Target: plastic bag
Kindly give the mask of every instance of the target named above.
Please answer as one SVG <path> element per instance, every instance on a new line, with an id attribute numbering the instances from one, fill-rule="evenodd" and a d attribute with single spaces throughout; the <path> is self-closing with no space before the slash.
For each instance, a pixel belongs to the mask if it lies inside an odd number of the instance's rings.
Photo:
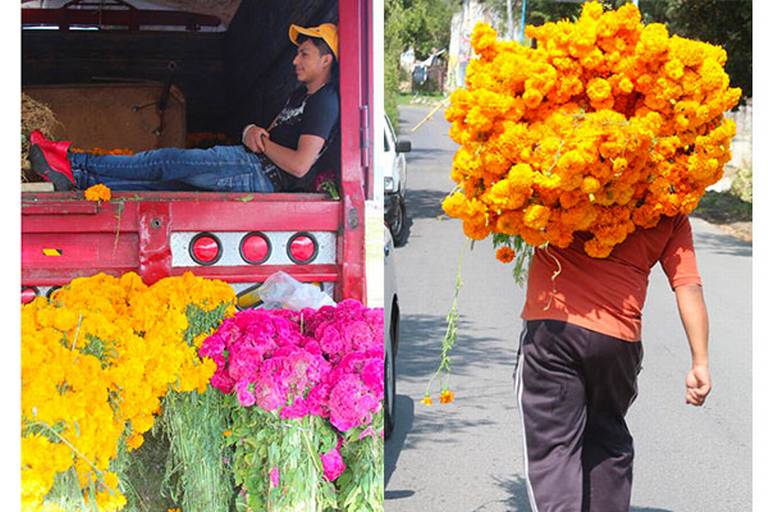
<path id="1" fill-rule="evenodd" d="M 323 306 L 336 304 L 332 298 L 318 287 L 311 284 L 300 282 L 283 271 L 270 275 L 259 288 L 258 292 L 265 309 L 288 309 L 299 311 L 304 308 L 318 309 Z"/>

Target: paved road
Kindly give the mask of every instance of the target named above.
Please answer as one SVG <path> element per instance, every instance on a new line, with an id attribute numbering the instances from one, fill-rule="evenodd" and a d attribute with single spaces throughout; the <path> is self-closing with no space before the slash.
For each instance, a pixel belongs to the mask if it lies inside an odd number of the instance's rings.
<path id="1" fill-rule="evenodd" d="M 385 507 L 388 512 L 491 512 L 531 510 L 524 487 L 520 425 L 513 385 L 513 372 L 520 329 L 524 291 L 514 284 L 509 267 L 496 263 L 490 242 L 478 243 L 470 253 L 457 220 L 439 218 L 441 198 L 454 186 L 448 175 L 454 148 L 441 112 L 414 133 L 409 131 L 428 113 L 427 107 L 401 107 L 401 138 L 410 138 L 414 149 L 408 156 L 409 168 L 407 206 L 412 222 L 408 244 L 396 250 L 398 283 L 402 316 L 400 349 L 397 361 L 397 427 L 385 448 Z M 705 406 L 699 409 L 684 405 L 684 379 L 689 363 L 689 353 L 672 294 L 661 271 L 652 273 L 644 319 L 644 368 L 639 379 L 640 393 L 627 418 L 635 439 L 636 457 L 632 512 L 742 512 L 751 510 L 751 281 L 752 247 L 726 235 L 701 220 L 691 219 L 711 320 L 711 360 L 714 390 Z M 461 292 L 459 337 L 454 353 L 455 404 L 426 407 L 419 402 L 438 358 L 459 256 L 464 251 L 464 286 Z"/>

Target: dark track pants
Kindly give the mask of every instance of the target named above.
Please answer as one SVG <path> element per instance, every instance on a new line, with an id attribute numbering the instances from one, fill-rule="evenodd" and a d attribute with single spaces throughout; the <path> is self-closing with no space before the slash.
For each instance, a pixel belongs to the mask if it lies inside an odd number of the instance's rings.
<path id="1" fill-rule="evenodd" d="M 560 321 L 539 320 L 526 322 L 521 338 L 515 373 L 517 397 L 524 434 L 524 461 L 529 498 L 532 512 L 625 512 L 629 510 L 632 480 L 633 440 L 624 419 L 629 407 L 637 395 L 637 379 L 643 355 L 641 342 L 628 342 Z"/>

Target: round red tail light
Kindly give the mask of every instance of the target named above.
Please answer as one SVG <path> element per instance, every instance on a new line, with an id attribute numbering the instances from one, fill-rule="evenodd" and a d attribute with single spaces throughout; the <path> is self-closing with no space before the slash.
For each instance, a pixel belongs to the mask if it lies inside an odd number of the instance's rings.
<path id="1" fill-rule="evenodd" d="M 242 240 L 240 244 L 240 253 L 243 260 L 250 264 L 260 264 L 266 261 L 269 257 L 271 253 L 271 245 L 268 239 L 263 233 L 258 232 L 254 232 L 246 235 Z"/>
<path id="2" fill-rule="evenodd" d="M 317 242 L 313 236 L 308 233 L 301 232 L 293 235 L 288 242 L 288 256 L 294 263 L 301 264 L 306 264 L 310 263 L 316 258 L 318 251 L 318 247 Z"/>
<path id="3" fill-rule="evenodd" d="M 222 254 L 222 250 L 221 243 L 217 237 L 209 233 L 200 233 L 192 239 L 189 250 L 191 258 L 197 263 L 201 265 L 211 265 L 217 262 L 220 258 Z"/>
<path id="4" fill-rule="evenodd" d="M 33 301 L 36 297 L 38 293 L 36 287 L 22 287 L 21 292 L 21 304 L 27 304 Z"/>

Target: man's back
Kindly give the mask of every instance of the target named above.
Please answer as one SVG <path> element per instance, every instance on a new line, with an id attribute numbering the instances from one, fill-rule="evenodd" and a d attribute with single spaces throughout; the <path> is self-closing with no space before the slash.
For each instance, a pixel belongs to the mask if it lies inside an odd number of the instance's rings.
<path id="1" fill-rule="evenodd" d="M 657 226 L 650 229 L 637 229 L 622 243 L 616 246 L 608 257 L 603 259 L 592 258 L 583 251 L 589 234 L 577 232 L 571 245 L 565 250 L 550 245 L 546 250 L 537 249 L 530 267 L 526 303 L 522 316 L 526 320 L 545 319 L 561 320 L 627 341 L 639 341 L 641 336 L 641 317 L 651 268 L 660 261 L 673 289 L 684 284 L 701 284 L 693 249 L 690 224 L 687 217 L 682 215 L 675 217 L 662 217 Z"/>

